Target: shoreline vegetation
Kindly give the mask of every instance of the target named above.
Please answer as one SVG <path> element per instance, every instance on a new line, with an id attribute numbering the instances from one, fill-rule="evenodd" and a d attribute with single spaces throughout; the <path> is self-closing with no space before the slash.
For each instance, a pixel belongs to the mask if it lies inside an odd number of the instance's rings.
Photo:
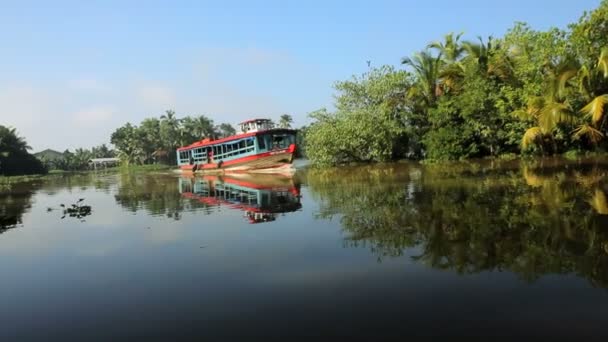
<path id="1" fill-rule="evenodd" d="M 77 170 L 73 171 L 55 170 L 44 173 L 31 174 L 25 175 L 12 175 L 8 176 L 4 175 L 0 175 L 0 191 L 9 190 L 16 184 L 49 180 L 64 177 L 85 175 L 97 175 L 125 173 L 135 173 L 144 172 L 148 173 L 153 172 L 168 171 L 173 169 L 174 167 L 170 165 L 156 164 L 149 164 L 145 165 L 123 165 L 95 170 Z"/>
<path id="2" fill-rule="evenodd" d="M 546 31 L 535 31 L 527 24 L 518 22 L 501 38 L 479 38 L 475 41 L 463 39 L 463 33 L 449 33 L 441 40 L 429 43 L 424 50 L 401 60 L 404 70 L 390 66 L 370 67 L 366 73 L 335 84 L 335 112 L 319 109 L 309 114 L 314 122 L 304 130 L 307 156 L 313 164 L 323 166 L 359 162 L 386 162 L 404 159 L 430 162 L 476 158 L 504 158 L 564 155 L 570 158 L 588 153 L 603 153 L 608 149 L 606 115 L 608 108 L 608 0 L 603 0 L 597 9 L 583 14 L 579 21 L 564 29 L 552 28 Z"/>

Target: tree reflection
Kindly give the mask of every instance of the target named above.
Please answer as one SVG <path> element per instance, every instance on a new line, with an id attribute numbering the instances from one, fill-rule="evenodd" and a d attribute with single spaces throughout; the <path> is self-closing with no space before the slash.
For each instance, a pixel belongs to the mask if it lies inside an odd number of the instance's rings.
<path id="1" fill-rule="evenodd" d="M 162 215 L 175 220 L 181 220 L 181 213 L 185 210 L 193 210 L 206 207 L 205 206 L 191 203 L 185 203 L 182 199 L 176 185 L 176 178 L 169 175 L 147 175 L 143 176 L 137 173 L 120 173 L 119 187 L 115 197 L 116 202 L 128 211 L 135 212 L 139 210 L 143 210 L 152 215 Z"/>
<path id="2" fill-rule="evenodd" d="M 9 190 L 0 190 L 0 234 L 12 228 L 14 228 L 21 224 L 23 215 L 31 208 L 31 199 L 34 189 L 28 184 L 17 184 Z"/>
<path id="3" fill-rule="evenodd" d="M 608 286 L 608 248 L 607 165 L 599 161 L 566 162 L 558 159 L 549 159 L 539 163 L 498 162 L 460 163 L 437 165 L 423 165 L 415 164 L 323 170 L 310 170 L 305 177 L 311 191 L 321 202 L 319 217 L 330 217 L 339 213 L 348 246 L 368 246 L 380 259 L 402 255 L 406 249 L 417 246 L 422 252 L 413 258 L 434 268 L 455 270 L 460 273 L 474 273 L 487 270 L 509 270 L 530 281 L 549 273 L 575 273 L 600 286 Z"/>

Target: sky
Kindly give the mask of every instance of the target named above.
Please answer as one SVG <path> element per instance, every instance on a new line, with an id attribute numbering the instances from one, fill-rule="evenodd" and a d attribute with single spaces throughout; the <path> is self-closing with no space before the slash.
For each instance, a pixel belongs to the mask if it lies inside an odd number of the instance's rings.
<path id="1" fill-rule="evenodd" d="M 292 114 L 296 127 L 309 123 L 307 113 L 322 108 L 332 108 L 334 82 L 365 72 L 369 60 L 372 66 L 388 64 L 401 68 L 400 59 L 424 48 L 429 42 L 441 39 L 447 32 L 465 32 L 464 39 L 474 40 L 478 36 L 501 36 L 517 21 L 525 21 L 535 29 L 543 30 L 553 26 L 563 28 L 579 19 L 584 11 L 596 8 L 601 0 L 513 0 L 497 2 L 484 0 L 320 1 L 177 1 L 48 1 L 0 0 L 0 125 L 15 127 L 31 146 L 34 152 L 49 148 L 60 151 L 109 143 L 111 132 L 128 122 L 137 124 L 146 117 L 159 116 L 169 109 L 175 110 L 178 117 L 204 114 L 218 123 L 226 122 L 234 125 L 243 120 L 255 117 L 277 118 L 284 113 Z"/>

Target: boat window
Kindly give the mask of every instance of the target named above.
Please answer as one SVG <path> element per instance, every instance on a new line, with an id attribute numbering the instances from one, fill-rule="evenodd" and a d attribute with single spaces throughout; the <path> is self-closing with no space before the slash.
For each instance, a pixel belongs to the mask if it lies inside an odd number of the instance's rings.
<path id="1" fill-rule="evenodd" d="M 258 139 L 258 145 L 260 149 L 266 149 L 265 142 L 265 137 L 263 136 L 259 136 Z"/>

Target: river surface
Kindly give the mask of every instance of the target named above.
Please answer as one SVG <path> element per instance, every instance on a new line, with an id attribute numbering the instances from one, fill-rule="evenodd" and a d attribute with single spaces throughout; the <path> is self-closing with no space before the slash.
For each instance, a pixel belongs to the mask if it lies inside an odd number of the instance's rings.
<path id="1" fill-rule="evenodd" d="M 435 165 L 405 164 L 347 167 L 319 170 L 303 167 L 293 176 L 189 177 L 171 173 L 131 173 L 64 175 L 15 185 L 0 191 L 0 340 L 114 340 L 119 339 L 174 340 L 183 339 L 216 340 L 332 337 L 375 341 L 397 336 L 403 340 L 425 336 L 546 337 L 582 340 L 608 338 L 608 159 L 570 161 L 546 159 L 537 162 L 491 161 Z"/>

